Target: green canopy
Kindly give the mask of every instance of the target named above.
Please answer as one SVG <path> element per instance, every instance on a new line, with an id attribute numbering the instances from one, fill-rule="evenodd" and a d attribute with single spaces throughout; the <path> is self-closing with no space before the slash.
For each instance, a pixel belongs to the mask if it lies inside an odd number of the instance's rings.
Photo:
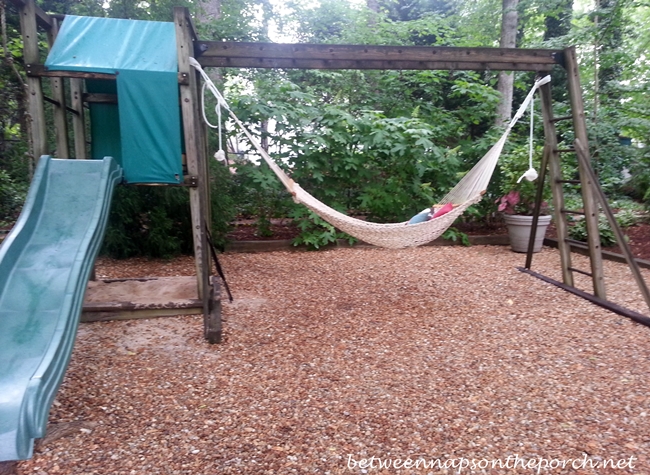
<path id="1" fill-rule="evenodd" d="M 72 16 L 66 16 L 45 64 L 51 70 L 67 70 L 116 74 L 116 87 L 109 81 L 87 81 L 88 92 L 117 92 L 118 105 L 91 103 L 91 133 L 93 157 L 113 156 L 124 169 L 125 181 L 129 183 L 182 183 L 181 132 L 175 28 L 173 23 Z"/>

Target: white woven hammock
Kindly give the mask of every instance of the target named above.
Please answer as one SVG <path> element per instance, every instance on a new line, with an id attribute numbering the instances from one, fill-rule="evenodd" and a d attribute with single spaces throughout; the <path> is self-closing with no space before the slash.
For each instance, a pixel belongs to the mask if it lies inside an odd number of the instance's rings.
<path id="1" fill-rule="evenodd" d="M 423 245 L 437 238 L 470 206 L 479 202 L 486 190 L 511 129 L 523 115 L 531 102 L 536 89 L 550 81 L 550 75 L 537 81 L 500 138 L 487 153 L 440 202 L 441 205 L 450 203 L 455 206 L 450 212 L 431 220 L 415 224 L 402 223 L 375 223 L 347 216 L 321 202 L 304 190 L 283 171 L 260 145 L 231 110 L 225 100 L 212 81 L 194 58 L 190 58 L 190 64 L 199 71 L 205 82 L 203 87 L 210 89 L 217 100 L 217 113 L 220 117 L 220 108 L 227 110 L 230 116 L 241 129 L 272 170 L 297 202 L 303 204 L 323 219 L 337 228 L 364 242 L 386 248 L 402 248 Z"/>

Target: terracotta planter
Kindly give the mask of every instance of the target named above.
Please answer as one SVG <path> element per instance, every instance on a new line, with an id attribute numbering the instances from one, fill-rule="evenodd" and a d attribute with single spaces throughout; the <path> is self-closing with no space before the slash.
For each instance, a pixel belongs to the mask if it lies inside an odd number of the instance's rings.
<path id="1" fill-rule="evenodd" d="M 512 250 L 515 252 L 527 252 L 533 217 L 520 215 L 504 215 L 504 219 L 507 226 Z M 546 230 L 551 221 L 551 215 L 544 215 L 539 217 L 537 230 L 533 252 L 538 252 L 541 250 Z"/>

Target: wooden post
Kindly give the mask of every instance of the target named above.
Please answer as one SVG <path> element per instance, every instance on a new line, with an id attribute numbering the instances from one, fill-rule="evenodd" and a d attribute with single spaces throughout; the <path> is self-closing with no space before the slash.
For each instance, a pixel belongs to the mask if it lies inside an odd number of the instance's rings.
<path id="1" fill-rule="evenodd" d="M 212 285 L 210 293 L 210 311 L 208 316 L 204 320 L 204 334 L 209 343 L 213 344 L 220 343 L 222 339 L 222 315 L 221 292 L 218 277 L 214 276 L 212 279 Z"/>
<path id="2" fill-rule="evenodd" d="M 198 73 L 189 64 L 189 57 L 193 55 L 193 46 L 196 39 L 187 8 L 175 7 L 174 12 L 179 69 L 180 76 L 188 79 L 187 84 L 180 84 L 180 95 L 187 164 L 189 175 L 197 177 L 198 186 L 190 188 L 190 200 L 196 271 L 197 275 L 198 296 L 204 302 L 204 318 L 209 316 L 209 302 L 210 298 L 209 279 L 209 272 L 210 268 L 205 228 L 207 205 L 207 198 L 204 191 L 206 186 L 205 165 L 206 160 L 204 142 L 201 133 L 203 129 L 199 109 L 200 105 Z"/>
<path id="3" fill-rule="evenodd" d="M 77 112 L 72 114 L 72 120 L 74 140 L 74 157 L 78 159 L 86 159 L 87 157 L 86 137 L 85 118 L 85 114 L 83 100 L 83 80 L 79 78 L 71 78 L 70 81 L 71 108 Z"/>
<path id="4" fill-rule="evenodd" d="M 544 126 L 545 144 L 549 151 L 549 179 L 551 187 L 553 200 L 553 205 L 555 212 L 555 221 L 558 237 L 558 246 L 561 262 L 563 280 L 564 284 L 574 286 L 573 275 L 570 269 L 572 267 L 570 247 L 566 240 L 568 236 L 568 231 L 566 219 L 562 211 L 565 207 L 564 202 L 564 195 L 561 181 L 562 173 L 559 158 L 556 127 L 553 118 L 551 87 L 550 83 L 541 86 L 540 90 L 543 122 Z"/>
<path id="5" fill-rule="evenodd" d="M 30 133 L 30 139 L 32 146 L 33 160 L 31 163 L 30 172 L 33 168 L 35 163 L 40 157 L 48 153 L 47 146 L 47 135 L 44 108 L 44 102 L 41 81 L 40 77 L 27 76 L 27 83 L 28 107 L 28 115 L 27 120 Z M 24 4 L 19 7 L 20 19 L 24 45 L 24 60 L 26 65 L 38 64 L 40 60 L 38 45 L 38 40 L 36 14 L 36 8 L 34 0 L 25 0 Z"/>
<path id="6" fill-rule="evenodd" d="M 576 57 L 575 48 L 571 47 L 566 49 L 564 54 L 573 120 L 575 135 L 576 139 L 585 146 L 586 154 L 585 160 L 579 160 L 578 165 L 580 176 L 585 220 L 588 238 L 588 243 L 594 294 L 602 299 L 606 299 L 606 294 L 603 268 L 602 251 L 598 227 L 599 212 L 592 188 L 592 182 L 585 167 L 590 167 L 590 158 L 588 152 L 588 138 L 578 65 Z"/>
<path id="7" fill-rule="evenodd" d="M 50 79 L 52 91 L 52 97 L 56 103 L 54 106 L 54 122 L 57 148 L 56 153 L 56 157 L 65 159 L 69 158 L 68 137 L 68 133 L 66 113 L 66 99 L 64 87 L 64 80 L 60 77 L 54 77 Z M 52 27 L 48 32 L 48 41 L 50 50 L 58 33 L 58 20 L 53 19 L 52 23 Z"/>

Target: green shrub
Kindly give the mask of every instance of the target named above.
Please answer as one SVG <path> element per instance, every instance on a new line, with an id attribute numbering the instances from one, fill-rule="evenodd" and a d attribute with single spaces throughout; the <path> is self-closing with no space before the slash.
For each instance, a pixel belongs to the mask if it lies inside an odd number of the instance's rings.
<path id="1" fill-rule="evenodd" d="M 600 237 L 601 245 L 605 247 L 608 247 L 616 244 L 616 239 L 614 234 L 610 227 L 606 217 L 600 215 L 598 223 L 598 228 Z M 570 238 L 580 241 L 586 242 L 587 238 L 586 219 L 581 219 L 568 229 Z"/>
<path id="2" fill-rule="evenodd" d="M 614 215 L 620 228 L 625 228 L 633 226 L 639 223 L 641 219 L 640 215 L 629 209 L 622 209 Z"/>
<path id="3" fill-rule="evenodd" d="M 442 235 L 441 237 L 446 240 L 449 240 L 453 242 L 458 242 L 464 246 L 470 246 L 471 244 L 469 240 L 469 236 L 465 233 L 461 232 L 461 231 L 454 227 L 449 227 Z"/>
<path id="4" fill-rule="evenodd" d="M 236 164 L 237 173 L 231 179 L 231 184 L 226 198 L 220 190 L 216 191 L 233 205 L 231 221 L 235 216 L 256 219 L 257 234 L 261 236 L 268 236 L 272 235 L 270 226 L 272 218 L 282 218 L 287 216 L 292 208 L 292 201 L 289 195 L 275 175 L 266 164 L 259 165 L 247 161 Z"/>
<path id="5" fill-rule="evenodd" d="M 186 189 L 178 187 L 121 186 L 116 189 L 102 251 L 105 254 L 115 258 L 125 258 L 140 255 L 152 257 L 169 257 L 183 253 L 191 253 L 193 248 L 192 243 L 191 222 L 188 193 Z"/>
<path id="6" fill-rule="evenodd" d="M 0 224 L 12 224 L 17 218 L 19 214 L 26 197 L 27 190 L 27 186 L 23 184 L 17 183 L 13 180 L 5 170 L 0 169 Z"/>
<path id="7" fill-rule="evenodd" d="M 210 164 L 211 184 L 210 182 L 211 192 L 211 209 L 212 225 L 211 232 L 213 243 L 218 249 L 223 249 L 227 241 L 227 235 L 231 228 L 231 223 L 236 217 L 236 208 L 233 196 L 233 191 L 234 185 L 233 178 L 228 168 L 215 160 L 211 160 Z"/>
<path id="8" fill-rule="evenodd" d="M 329 244 L 335 243 L 337 239 L 347 239 L 350 244 L 354 243 L 356 239 L 341 232 L 307 208 L 300 205 L 296 205 L 290 215 L 299 228 L 301 232 L 293 241 L 293 246 L 304 245 L 311 249 L 318 249 Z"/>

